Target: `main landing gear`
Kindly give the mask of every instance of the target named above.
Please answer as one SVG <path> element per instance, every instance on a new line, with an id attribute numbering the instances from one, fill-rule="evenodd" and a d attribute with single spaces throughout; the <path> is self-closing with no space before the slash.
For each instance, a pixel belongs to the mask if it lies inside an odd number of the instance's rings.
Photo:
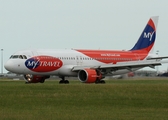
<path id="1" fill-rule="evenodd" d="M 64 79 L 66 78 L 64 77 L 60 77 L 62 80 L 59 81 L 59 84 L 69 84 L 69 81 Z"/>
<path id="2" fill-rule="evenodd" d="M 95 84 L 105 84 L 105 81 L 103 80 L 97 80 L 96 79 Z"/>
<path id="3" fill-rule="evenodd" d="M 69 84 L 69 81 L 64 79 L 66 78 L 64 76 L 59 78 L 61 78 L 61 81 L 60 79 L 59 84 Z M 95 82 L 95 84 L 105 84 L 105 81 L 103 80 L 97 79 Z"/>

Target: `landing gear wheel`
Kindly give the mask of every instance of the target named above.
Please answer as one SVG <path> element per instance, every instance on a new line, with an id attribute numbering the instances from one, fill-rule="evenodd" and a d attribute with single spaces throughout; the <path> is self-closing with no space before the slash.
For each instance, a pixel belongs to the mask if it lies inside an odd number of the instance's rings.
<path id="1" fill-rule="evenodd" d="M 105 84 L 105 81 L 104 80 L 100 80 L 100 83 Z"/>
<path id="2" fill-rule="evenodd" d="M 67 80 L 64 81 L 65 84 L 69 84 L 69 81 Z"/>
<path id="3" fill-rule="evenodd" d="M 64 80 L 60 80 L 59 83 L 59 84 L 63 84 L 64 82 Z"/>
<path id="4" fill-rule="evenodd" d="M 103 80 L 96 80 L 95 84 L 105 84 L 105 81 Z"/>
<path id="5" fill-rule="evenodd" d="M 100 82 L 101 81 L 97 80 L 96 79 L 95 84 L 99 84 Z"/>
<path id="6" fill-rule="evenodd" d="M 45 81 L 45 79 L 43 79 L 39 82 L 42 83 L 46 82 Z"/>
<path id="7" fill-rule="evenodd" d="M 61 80 L 60 79 L 59 84 L 69 84 L 69 81 L 67 80 Z"/>

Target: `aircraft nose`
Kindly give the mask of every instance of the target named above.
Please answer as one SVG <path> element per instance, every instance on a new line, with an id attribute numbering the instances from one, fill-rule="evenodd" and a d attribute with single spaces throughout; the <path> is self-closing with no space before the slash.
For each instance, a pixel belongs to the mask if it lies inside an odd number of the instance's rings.
<path id="1" fill-rule="evenodd" d="M 12 71 L 13 66 L 12 68 L 13 64 L 12 61 L 8 60 L 5 64 L 4 66 L 6 70 L 11 71 Z"/>

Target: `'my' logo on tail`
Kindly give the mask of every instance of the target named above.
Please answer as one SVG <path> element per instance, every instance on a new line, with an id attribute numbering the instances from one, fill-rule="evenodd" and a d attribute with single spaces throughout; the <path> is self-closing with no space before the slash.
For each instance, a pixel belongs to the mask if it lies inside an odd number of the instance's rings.
<path id="1" fill-rule="evenodd" d="M 155 32 L 155 31 L 151 32 L 147 32 L 149 33 L 144 32 L 144 38 L 148 38 L 151 42 L 153 36 Z"/>

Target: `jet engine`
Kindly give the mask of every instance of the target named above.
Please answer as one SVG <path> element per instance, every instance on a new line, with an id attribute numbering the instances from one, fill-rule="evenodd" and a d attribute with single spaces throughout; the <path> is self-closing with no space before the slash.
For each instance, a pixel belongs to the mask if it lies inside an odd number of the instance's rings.
<path id="1" fill-rule="evenodd" d="M 28 74 L 24 75 L 24 77 L 26 81 L 26 83 L 36 83 L 41 82 L 39 83 L 44 83 L 45 79 L 49 78 L 51 76 L 47 76 L 33 75 Z"/>
<path id="2" fill-rule="evenodd" d="M 84 70 L 80 70 L 78 73 L 78 78 L 81 82 L 88 83 L 93 83 L 97 81 L 100 81 L 102 79 L 102 75 L 99 70 L 93 69 L 82 69 Z"/>

